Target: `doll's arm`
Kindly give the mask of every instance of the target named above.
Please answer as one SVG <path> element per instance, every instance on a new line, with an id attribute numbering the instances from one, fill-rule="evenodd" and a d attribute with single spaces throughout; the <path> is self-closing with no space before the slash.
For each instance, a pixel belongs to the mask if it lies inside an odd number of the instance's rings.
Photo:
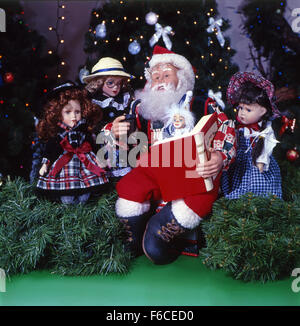
<path id="1" fill-rule="evenodd" d="M 269 168 L 270 160 L 270 156 L 272 155 L 274 147 L 275 147 L 278 142 L 275 137 L 275 135 L 271 125 L 271 123 L 269 123 L 261 136 L 262 137 L 264 137 L 264 146 L 262 152 L 258 158 L 256 160 L 256 164 L 260 171 L 260 172 L 267 171 Z"/>
<path id="2" fill-rule="evenodd" d="M 49 167 L 57 158 L 63 151 L 62 148 L 59 143 L 57 137 L 53 137 L 55 138 L 52 138 L 46 143 L 44 153 L 43 152 L 42 166 L 39 172 L 40 175 L 45 175 L 47 172 Z"/>

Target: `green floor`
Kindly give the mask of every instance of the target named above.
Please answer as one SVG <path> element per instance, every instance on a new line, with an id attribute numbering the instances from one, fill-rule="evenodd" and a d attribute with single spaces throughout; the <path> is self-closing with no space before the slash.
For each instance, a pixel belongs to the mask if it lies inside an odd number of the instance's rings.
<path id="1" fill-rule="evenodd" d="M 154 265 L 143 256 L 137 259 L 131 269 L 130 273 L 126 275 L 95 276 L 89 277 L 66 277 L 51 274 L 47 271 L 35 272 L 26 275 L 13 277 L 6 282 L 6 293 L 0 293 L 0 305 L 5 306 L 88 306 L 126 306 L 170 305 L 179 306 L 210 306 L 231 305 L 268 306 L 272 305 L 281 306 L 300 306 L 300 292 L 294 293 L 291 288 L 293 278 L 265 284 L 257 283 L 245 283 L 234 280 L 222 271 L 211 271 L 201 264 L 201 260 L 197 258 L 182 256 L 175 262 L 169 265 L 161 266 Z"/>

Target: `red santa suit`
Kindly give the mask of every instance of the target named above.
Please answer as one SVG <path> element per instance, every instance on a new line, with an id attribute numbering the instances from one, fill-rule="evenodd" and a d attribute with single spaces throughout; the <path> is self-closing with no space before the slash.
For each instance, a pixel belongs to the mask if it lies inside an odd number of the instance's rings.
<path id="1" fill-rule="evenodd" d="M 164 191 L 161 190 L 161 186 L 151 168 L 139 166 L 132 170 L 128 175 L 124 176 L 117 185 L 117 190 L 119 197 L 131 201 L 143 204 L 151 200 L 158 201 L 162 200 L 166 201 L 172 201 L 172 210 L 174 214 L 185 227 L 193 228 L 200 223 L 199 217 L 203 218 L 210 213 L 213 203 L 217 199 L 220 181 L 221 171 L 214 181 L 214 187 L 211 191 L 207 192 L 204 187 L 200 187 L 204 180 L 199 178 L 199 188 L 188 189 L 184 183 L 180 183 L 175 180 L 168 186 L 172 188 L 168 194 L 164 196 Z M 235 135 L 232 123 L 223 112 L 216 108 L 218 120 L 218 131 L 213 141 L 213 147 L 221 153 L 223 160 L 223 168 L 226 170 L 234 158 L 235 154 Z M 149 123 L 148 128 L 148 134 L 151 135 L 151 126 Z M 187 207 L 180 201 L 181 198 Z"/>
<path id="2" fill-rule="evenodd" d="M 171 191 L 172 195 L 166 195 L 158 179 L 151 174 L 151 170 L 144 167 L 136 167 L 119 181 L 116 187 L 119 197 L 116 203 L 116 214 L 126 225 L 126 229 L 130 230 L 130 239 L 134 239 L 134 249 L 138 248 L 142 244 L 144 252 L 153 262 L 160 264 L 168 263 L 175 259 L 170 252 L 170 244 L 177 235 L 187 230 L 191 230 L 197 227 L 202 219 L 211 211 L 213 203 L 217 199 L 221 172 L 214 180 L 214 186 L 212 190 L 207 192 L 201 187 L 191 190 L 181 184 L 172 183 L 168 186 L 173 190 L 177 187 L 178 191 Z M 177 76 L 179 80 L 179 84 L 176 89 L 185 89 L 181 94 L 176 94 L 173 103 L 177 104 L 183 95 L 188 91 L 192 91 L 194 86 L 195 78 L 193 67 L 186 58 L 160 47 L 155 46 L 152 58 L 149 62 L 149 68 L 145 68 L 145 76 L 149 85 L 151 81 L 151 69 L 161 63 L 170 64 L 178 69 Z M 233 122 L 222 112 L 217 108 L 215 108 L 218 124 L 218 130 L 213 140 L 212 147 L 221 153 L 223 161 L 223 169 L 227 169 L 235 156 L 235 135 Z M 164 125 L 158 125 L 156 119 L 162 118 L 157 110 L 154 115 L 155 105 L 152 110 L 137 107 L 137 126 L 148 134 L 148 140 L 152 139 L 152 134 L 162 129 Z M 159 212 L 151 217 L 147 216 L 153 201 L 164 201 L 169 201 Z M 163 101 L 163 95 L 159 98 L 154 100 Z M 209 99 L 210 103 L 215 103 L 213 99 Z"/>

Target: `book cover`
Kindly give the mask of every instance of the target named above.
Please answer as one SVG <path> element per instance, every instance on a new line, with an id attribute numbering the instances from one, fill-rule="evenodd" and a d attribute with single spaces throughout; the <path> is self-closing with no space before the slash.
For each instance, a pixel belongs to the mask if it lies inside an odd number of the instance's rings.
<path id="1" fill-rule="evenodd" d="M 154 179 L 159 186 L 163 200 L 169 201 L 200 193 L 207 192 L 213 189 L 213 182 L 212 178 L 205 179 L 199 176 L 196 170 L 197 164 L 204 162 L 210 158 L 207 150 L 211 145 L 213 139 L 218 129 L 217 118 L 217 114 L 213 113 L 202 117 L 191 132 L 178 137 L 167 138 L 151 146 L 149 152 L 142 155 L 137 163 L 137 168 L 142 168 L 149 177 Z"/>

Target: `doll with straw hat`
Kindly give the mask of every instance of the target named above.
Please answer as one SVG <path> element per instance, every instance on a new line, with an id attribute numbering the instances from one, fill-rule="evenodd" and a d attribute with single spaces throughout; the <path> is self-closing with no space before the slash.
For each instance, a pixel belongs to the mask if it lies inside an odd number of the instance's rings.
<path id="1" fill-rule="evenodd" d="M 111 177 L 121 177 L 132 169 L 126 164 L 119 161 L 119 152 L 118 147 L 120 144 L 119 139 L 127 134 L 130 128 L 130 122 L 125 121 L 125 114 L 128 114 L 130 109 L 130 105 L 133 99 L 133 93 L 129 85 L 130 79 L 135 78 L 131 74 L 127 73 L 120 61 L 111 57 L 103 57 L 92 68 L 91 73 L 83 78 L 83 82 L 86 83 L 86 88 L 90 93 L 94 103 L 98 105 L 102 108 L 103 118 L 98 129 L 104 137 L 103 137 L 107 151 L 108 163 L 111 168 Z"/>

